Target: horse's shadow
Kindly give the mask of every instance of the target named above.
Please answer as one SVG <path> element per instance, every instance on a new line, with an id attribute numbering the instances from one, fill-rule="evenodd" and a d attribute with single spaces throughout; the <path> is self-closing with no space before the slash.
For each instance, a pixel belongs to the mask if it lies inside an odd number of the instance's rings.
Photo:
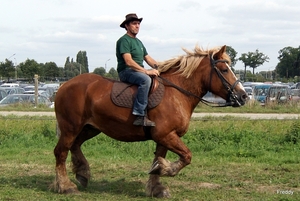
<path id="1" fill-rule="evenodd" d="M 115 195 L 121 195 L 123 194 L 130 197 L 145 197 L 145 183 L 138 181 L 128 181 L 124 178 L 120 179 L 119 178 L 114 180 L 108 180 L 110 181 L 104 179 L 100 181 L 91 179 L 91 180 L 86 188 L 82 187 L 75 179 L 70 179 L 78 186 L 78 190 L 82 193 L 87 193 L 100 194 L 105 193 Z M 9 177 L 0 177 L 0 180 L 2 184 L 8 185 L 16 189 L 34 189 L 34 191 L 51 192 L 55 195 L 57 193 L 54 188 L 54 177 L 45 175 L 31 175 L 33 176 Z"/>
<path id="2" fill-rule="evenodd" d="M 124 178 L 120 179 L 118 179 L 107 181 L 109 180 L 100 180 L 102 181 L 95 180 L 91 180 L 87 188 L 81 187 L 83 186 L 78 185 L 79 189 L 79 191 L 83 192 L 92 193 L 106 193 L 116 195 L 121 195 L 123 194 L 132 197 L 145 197 L 145 183 L 144 183 L 140 181 L 128 181 Z"/>

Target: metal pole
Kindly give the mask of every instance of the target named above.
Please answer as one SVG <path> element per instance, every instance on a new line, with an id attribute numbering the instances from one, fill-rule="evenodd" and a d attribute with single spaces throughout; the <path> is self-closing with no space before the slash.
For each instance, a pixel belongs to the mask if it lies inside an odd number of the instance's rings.
<path id="1" fill-rule="evenodd" d="M 14 58 L 15 60 L 15 78 L 17 82 L 17 62 L 16 58 Z"/>
<path id="2" fill-rule="evenodd" d="M 8 60 L 12 57 L 16 55 L 16 53 L 15 53 L 9 57 Z"/>
<path id="3" fill-rule="evenodd" d="M 107 69 L 107 62 L 111 59 L 108 59 L 105 63 L 105 72 Z"/>
<path id="4" fill-rule="evenodd" d="M 37 107 L 38 103 L 38 75 L 36 74 L 34 75 L 35 87 L 35 109 Z"/>

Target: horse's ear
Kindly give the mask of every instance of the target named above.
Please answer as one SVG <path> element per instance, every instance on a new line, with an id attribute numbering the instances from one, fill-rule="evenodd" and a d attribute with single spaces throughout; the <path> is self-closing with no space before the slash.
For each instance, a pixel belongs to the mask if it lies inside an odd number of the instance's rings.
<path id="1" fill-rule="evenodd" d="M 225 54 L 226 50 L 226 45 L 222 46 L 220 50 L 214 55 L 214 59 L 216 60 L 221 59 L 221 58 L 224 52 Z"/>

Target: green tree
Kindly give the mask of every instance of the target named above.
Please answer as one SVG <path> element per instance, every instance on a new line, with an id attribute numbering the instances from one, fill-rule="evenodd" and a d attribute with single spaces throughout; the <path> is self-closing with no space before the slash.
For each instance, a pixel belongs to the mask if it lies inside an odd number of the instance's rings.
<path id="1" fill-rule="evenodd" d="M 116 80 L 119 80 L 118 72 L 113 68 L 112 67 L 109 71 L 109 73 L 108 73 L 111 77 L 112 78 Z"/>
<path id="2" fill-rule="evenodd" d="M 45 78 L 53 80 L 54 78 L 59 76 L 59 70 L 55 62 L 49 62 L 45 63 L 45 64 L 43 68 L 44 70 L 44 74 Z"/>
<path id="3" fill-rule="evenodd" d="M 289 46 L 282 49 L 278 52 L 279 54 L 278 58 L 279 62 L 276 67 L 276 72 L 280 77 L 284 77 L 288 78 L 290 77 L 299 76 L 300 74 L 300 69 L 298 64 L 299 60 L 300 50 L 300 45 L 298 48 L 294 48 Z"/>
<path id="4" fill-rule="evenodd" d="M 103 76 L 105 76 L 106 72 L 106 71 L 104 67 L 98 67 L 100 68 L 95 68 L 93 72 L 93 73 Z"/>
<path id="5" fill-rule="evenodd" d="M 70 57 L 68 57 L 67 56 L 66 61 L 64 66 L 68 65 L 69 63 L 70 65 Z"/>
<path id="6" fill-rule="evenodd" d="M 86 51 L 79 51 L 77 54 L 76 58 L 76 62 L 79 64 L 81 64 L 81 73 L 87 73 L 89 72 L 88 65 L 88 60 Z"/>
<path id="7" fill-rule="evenodd" d="M 65 72 L 63 67 L 58 67 L 58 71 L 59 73 L 58 77 L 62 78 L 65 77 Z"/>
<path id="8" fill-rule="evenodd" d="M 11 80 L 9 79 L 13 77 L 14 77 L 15 69 L 13 62 L 10 60 L 6 59 L 5 62 L 1 62 L 0 65 L 0 73 L 3 78 L 7 78 L 7 81 Z"/>
<path id="9" fill-rule="evenodd" d="M 241 54 L 241 56 L 238 60 L 242 61 L 244 63 L 245 71 L 246 73 L 246 68 L 247 66 L 251 68 L 253 68 L 253 74 L 254 76 L 254 71 L 257 67 L 262 65 L 264 63 L 269 61 L 269 57 L 258 51 L 258 49 L 254 52 L 250 52 Z M 245 77 L 246 79 L 246 76 Z"/>
<path id="10" fill-rule="evenodd" d="M 80 74 L 80 64 L 79 64 L 76 62 L 70 62 L 70 63 L 66 65 L 64 69 L 65 71 L 65 77 L 68 79 L 72 78 Z"/>
<path id="11" fill-rule="evenodd" d="M 38 64 L 35 60 L 31 59 L 32 60 L 28 59 L 26 61 L 19 64 L 19 66 L 22 72 L 24 77 L 29 79 L 31 80 L 33 79 L 35 74 L 36 74 L 40 75 L 39 74 L 41 70 L 40 69 L 40 64 Z"/>
<path id="12" fill-rule="evenodd" d="M 233 68 L 236 64 L 238 60 L 238 58 L 236 58 L 238 52 L 237 52 L 230 46 L 226 46 L 226 53 L 230 56 L 231 62 L 231 67 Z"/>

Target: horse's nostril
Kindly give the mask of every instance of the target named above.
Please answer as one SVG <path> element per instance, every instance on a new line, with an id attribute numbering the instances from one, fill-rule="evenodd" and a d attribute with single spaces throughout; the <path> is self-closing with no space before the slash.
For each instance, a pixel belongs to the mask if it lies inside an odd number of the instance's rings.
<path id="1" fill-rule="evenodd" d="M 247 94 L 243 94 L 242 97 L 243 100 L 245 100 L 249 97 L 248 96 Z"/>

